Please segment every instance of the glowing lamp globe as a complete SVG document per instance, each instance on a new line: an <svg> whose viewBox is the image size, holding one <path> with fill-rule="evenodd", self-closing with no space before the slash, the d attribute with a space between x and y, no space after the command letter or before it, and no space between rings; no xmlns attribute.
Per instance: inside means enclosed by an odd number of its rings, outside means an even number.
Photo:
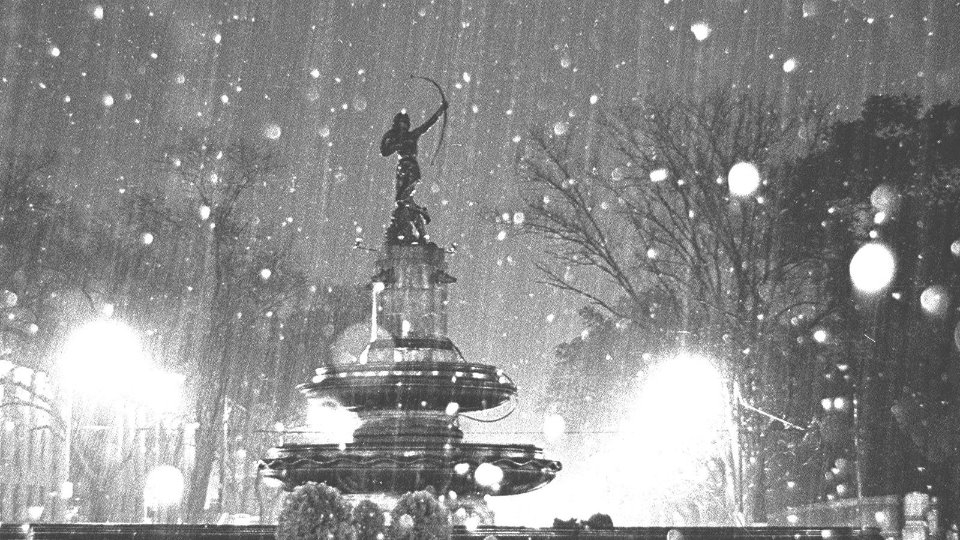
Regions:
<svg viewBox="0 0 960 540"><path fill-rule="evenodd" d="M180 503L184 489L184 477L178 468L168 465L161 465L151 470L146 479L144 490L144 499L146 504L151 507L173 506Z"/></svg>
<svg viewBox="0 0 960 540"><path fill-rule="evenodd" d="M738 197L746 197L751 195L759 188L760 182L760 175L756 166L748 162L740 162L732 166L728 174L728 185L731 195Z"/></svg>
<svg viewBox="0 0 960 540"><path fill-rule="evenodd" d="M881 292L891 284L896 270L896 259L888 247L881 243L872 242L864 245L858 250L851 260L849 270L853 285L860 293L871 294Z"/></svg>

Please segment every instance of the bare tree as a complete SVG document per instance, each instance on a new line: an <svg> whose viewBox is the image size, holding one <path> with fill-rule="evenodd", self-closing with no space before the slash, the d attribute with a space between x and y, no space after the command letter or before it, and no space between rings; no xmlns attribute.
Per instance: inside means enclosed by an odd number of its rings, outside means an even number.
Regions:
<svg viewBox="0 0 960 540"><path fill-rule="evenodd" d="M202 317L204 329L198 344L193 364L197 394L196 415L197 424L195 461L188 485L186 512L188 519L199 520L203 513L211 474L218 455L224 460L228 405L249 382L242 380L248 372L248 362L239 339L256 318L281 307L303 282L303 276L288 266L287 249L257 245L259 239L240 209L246 195L273 180L280 167L278 151L274 148L243 141L224 146L194 138L187 138L164 154L162 164L193 191L202 232L198 287L204 313Z"/></svg>
<svg viewBox="0 0 960 540"><path fill-rule="evenodd" d="M815 106L788 116L771 96L718 93L705 99L686 101L650 98L603 112L597 123L565 136L535 132L519 161L521 195L527 211L521 227L550 241L546 261L539 265L547 284L580 296L613 319L630 322L640 328L651 327L651 317L678 321L676 346L697 348L722 360L732 398L739 435L737 455L731 455L731 485L739 510L752 520L756 505L749 499L756 486L762 434L770 418L744 413L741 404L787 418L799 413L807 403L787 403L773 385L784 384L786 361L771 352L782 329L822 315L823 309L814 280L821 267L811 252L793 249L786 241L791 224L785 216L790 204L777 165L820 140L824 122ZM763 184L744 196L732 196L727 179L732 167L741 162L757 168Z"/></svg>

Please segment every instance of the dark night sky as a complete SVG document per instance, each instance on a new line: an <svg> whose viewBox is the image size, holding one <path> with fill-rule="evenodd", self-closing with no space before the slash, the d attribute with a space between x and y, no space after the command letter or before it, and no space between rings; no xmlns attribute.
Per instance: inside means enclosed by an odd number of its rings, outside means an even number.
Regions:
<svg viewBox="0 0 960 540"><path fill-rule="evenodd" d="M877 92L922 94L928 103L957 97L960 86L960 8L954 0L389 0L385 2L335 0L155 1L5 0L0 7L0 147L17 151L56 150L60 159L54 178L62 195L104 213L139 186L159 185L175 196L180 188L154 171L151 160L182 131L211 131L223 137L277 137L285 163L283 182L247 208L266 222L292 221L303 263L319 278L364 282L372 271L372 254L351 249L356 236L375 248L392 204L394 160L380 158L376 145L396 110L409 107L415 122L439 103L434 87L408 78L410 72L433 77L446 88L452 104L447 142L434 167L424 162L418 201L431 209L434 241L460 244L450 272L458 277L451 333L470 360L500 364L518 380L525 412L491 430L537 432L536 398L542 394L556 344L577 332L579 303L535 283L538 245L481 219L485 211L517 211L513 161L530 128L559 128L589 120L599 107L624 102L643 92L691 93L726 84L782 92L786 104L811 95L836 99L838 117L855 113L865 97ZM434 155L436 133L421 141L421 154ZM698 22L711 30L701 42L690 29ZM540 440L535 432L520 439Z"/></svg>

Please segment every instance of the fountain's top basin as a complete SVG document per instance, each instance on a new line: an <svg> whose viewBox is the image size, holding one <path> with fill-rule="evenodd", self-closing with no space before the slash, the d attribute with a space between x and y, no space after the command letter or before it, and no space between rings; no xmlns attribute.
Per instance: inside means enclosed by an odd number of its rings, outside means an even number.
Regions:
<svg viewBox="0 0 960 540"><path fill-rule="evenodd" d="M328 483L346 493L403 493L433 487L441 493L452 491L460 495L478 494L511 495L532 491L550 482L562 468L560 462L544 459L539 448L529 445L474 444L470 443L428 444L398 446L387 441L381 443L366 443L306 445L284 445L270 450L259 466L263 476L280 480L288 489L309 481Z"/></svg>
<svg viewBox="0 0 960 540"><path fill-rule="evenodd" d="M494 366L463 361L451 362L408 361L404 362L383 362L319 368L312 382L301 385L297 388L309 398L332 398L342 406L351 408L359 412L381 410L418 410L449 411L452 403L454 413L486 410L503 404L516 394L517 388L505 374Z"/></svg>

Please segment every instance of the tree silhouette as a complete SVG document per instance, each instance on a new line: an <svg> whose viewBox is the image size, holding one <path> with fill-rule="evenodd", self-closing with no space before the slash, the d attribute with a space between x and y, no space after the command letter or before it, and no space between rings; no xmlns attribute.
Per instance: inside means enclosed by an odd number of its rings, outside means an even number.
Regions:
<svg viewBox="0 0 960 540"><path fill-rule="evenodd" d="M812 105L793 112L784 111L770 94L742 95L720 92L702 99L646 98L602 112L596 122L562 135L534 132L519 161L520 190L526 216L520 227L549 241L546 260L539 265L545 283L580 296L615 323L656 333L655 343L644 344L648 353L687 348L706 354L722 362L732 401L741 396L752 409L733 406L740 450L728 457L729 488L743 519L762 518L762 464L770 418L750 411L760 409L781 418L804 418L812 401L801 389L807 381L782 352L783 338L805 327L829 309L818 294L817 280L822 267L816 250L799 251L783 241L793 226L788 217L782 164L815 147L825 129L825 113ZM727 183L732 168L740 163L757 169L762 180L754 192L738 195Z"/></svg>
<svg viewBox="0 0 960 540"><path fill-rule="evenodd" d="M860 119L836 123L821 147L798 162L790 173L801 187L792 197L796 203L790 213L794 226L792 238L798 247L823 252L826 269L823 293L835 308L831 324L845 353L830 363L850 366L860 405L859 453L863 493L868 496L928 490L944 499L943 509L952 509L960 495L958 462L944 451L958 444L949 428L958 419L956 393L960 379L954 335L957 319L954 309L959 291L955 242L960 236L960 107L946 102L921 111L919 99L906 96L875 96L867 99ZM851 287L846 273L849 261L860 244L873 240L885 243L897 257L897 274L887 294L880 297L861 297ZM932 285L940 298L938 305L924 307L923 295Z"/></svg>

